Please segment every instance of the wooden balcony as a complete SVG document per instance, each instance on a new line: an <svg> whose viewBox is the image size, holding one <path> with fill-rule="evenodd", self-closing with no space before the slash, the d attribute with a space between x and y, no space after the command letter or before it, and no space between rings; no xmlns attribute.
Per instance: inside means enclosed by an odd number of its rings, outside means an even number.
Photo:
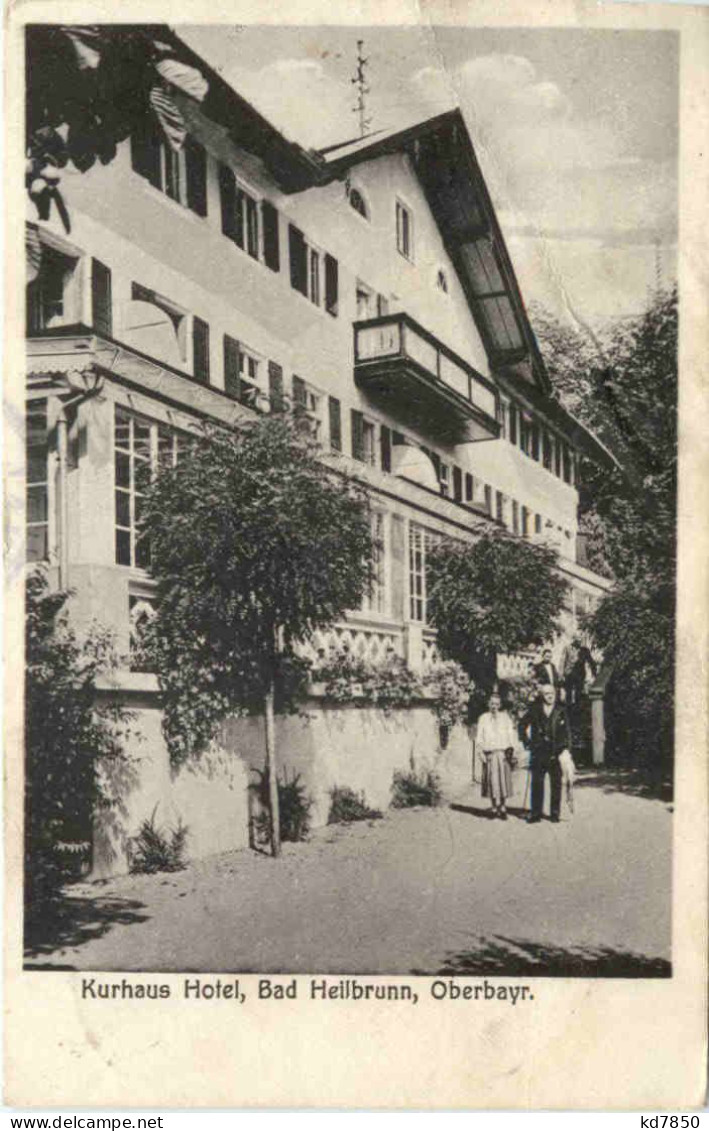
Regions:
<svg viewBox="0 0 709 1131"><path fill-rule="evenodd" d="M498 395L494 385L406 314L398 313L354 323L355 382L374 400L401 422L443 442L452 444L495 439L499 436Z"/></svg>

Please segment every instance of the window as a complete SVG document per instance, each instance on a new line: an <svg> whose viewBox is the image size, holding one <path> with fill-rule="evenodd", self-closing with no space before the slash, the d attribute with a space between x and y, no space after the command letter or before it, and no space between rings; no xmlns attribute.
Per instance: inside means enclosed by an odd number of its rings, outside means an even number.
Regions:
<svg viewBox="0 0 709 1131"><path fill-rule="evenodd" d="M227 393L241 403L255 409L263 409L265 402L271 399L271 386L274 379L269 362L269 394L264 387L265 377L263 359L242 343L225 334L224 339L224 386ZM282 396L282 370L276 366L281 375L281 398Z"/></svg>
<svg viewBox="0 0 709 1131"><path fill-rule="evenodd" d="M294 417L297 425L315 438L319 437L321 422L322 395L296 374L292 376L292 400Z"/></svg>
<svg viewBox="0 0 709 1131"><path fill-rule="evenodd" d="M280 413L284 411L285 405L283 378L283 367L274 361L268 361L268 391L270 410L273 413Z"/></svg>
<svg viewBox="0 0 709 1131"><path fill-rule="evenodd" d="M535 514L534 526L535 530L535 534L542 534L542 517L539 513Z"/></svg>
<svg viewBox="0 0 709 1131"><path fill-rule="evenodd" d="M369 592L365 594L361 607L361 612L368 613L386 614L388 610L388 590L387 577L388 555L386 520L384 515L380 512L372 512L371 517L372 559L372 567L371 586Z"/></svg>
<svg viewBox="0 0 709 1131"><path fill-rule="evenodd" d="M443 269L438 269L436 282L437 288L445 294L448 294L449 290L447 276Z"/></svg>
<svg viewBox="0 0 709 1131"><path fill-rule="evenodd" d="M338 311L338 261L328 254L323 255L307 243L303 233L292 223L289 227L289 250L291 286L317 305L321 305L323 289L322 285L324 272L324 288L325 308L329 314L336 316Z"/></svg>
<svg viewBox="0 0 709 1131"><path fill-rule="evenodd" d="M513 500L512 503L512 529L514 534L519 534L519 505L517 501Z"/></svg>
<svg viewBox="0 0 709 1131"><path fill-rule="evenodd" d="M487 510L488 514L492 515L492 488L490 484L485 484L484 489L485 509Z"/></svg>
<svg viewBox="0 0 709 1131"><path fill-rule="evenodd" d="M80 321L80 311L78 258L60 252L54 248L43 244L39 272L27 289L27 332L30 334Z"/></svg>
<svg viewBox="0 0 709 1131"><path fill-rule="evenodd" d="M415 523L409 523L409 613L411 621L427 624L427 581L426 570L427 554L432 546L439 540L438 535L421 527Z"/></svg>
<svg viewBox="0 0 709 1131"><path fill-rule="evenodd" d="M465 473L465 503L474 503L474 476L470 473Z"/></svg>
<svg viewBox="0 0 709 1131"><path fill-rule="evenodd" d="M259 260L260 232L258 203L254 195L237 183L234 173L228 166L219 165L219 178L222 224L223 233L254 259ZM273 261L278 261L277 212L269 205L270 213L263 202L262 207L262 217L269 226L269 266L273 266ZM278 270L278 265L273 269Z"/></svg>
<svg viewBox="0 0 709 1131"><path fill-rule="evenodd" d="M330 446L333 451L342 452L341 405L339 399L329 396L328 401L329 428L330 436Z"/></svg>
<svg viewBox="0 0 709 1131"><path fill-rule="evenodd" d="M26 557L29 562L47 560L49 544L48 537L48 450L47 409L46 400L29 402L26 425Z"/></svg>
<svg viewBox="0 0 709 1131"><path fill-rule="evenodd" d="M376 463L375 426L373 422L366 419L361 412L352 409L351 414L352 444L352 452L353 458L365 463L373 465Z"/></svg>
<svg viewBox="0 0 709 1131"><path fill-rule="evenodd" d="M499 414L498 418L500 425L500 438L505 439L507 435L508 405L502 399L499 403Z"/></svg>
<svg viewBox="0 0 709 1131"><path fill-rule="evenodd" d="M357 320L365 320L371 318L374 313L374 291L359 280L357 280L356 287L356 310Z"/></svg>
<svg viewBox="0 0 709 1131"><path fill-rule="evenodd" d="M354 210L356 212L365 219L369 219L369 212L364 198L361 192L356 188L351 188L349 194L349 201L350 205Z"/></svg>
<svg viewBox="0 0 709 1131"><path fill-rule="evenodd" d="M396 215L397 249L401 255L410 260L413 258L413 242L412 219L411 212L402 202L397 200L396 205Z"/></svg>
<svg viewBox="0 0 709 1131"><path fill-rule="evenodd" d="M167 196L201 216L207 216L206 171L206 155L204 149L195 139L188 135L182 147L177 151L173 149L154 118L147 115L131 135L132 166L134 170Z"/></svg>
<svg viewBox="0 0 709 1131"><path fill-rule="evenodd" d="M309 253L310 261L309 298L316 305L320 305L320 254L311 248Z"/></svg>
<svg viewBox="0 0 709 1131"><path fill-rule="evenodd" d="M562 448L562 443L559 437L555 437L554 450L554 469L557 477L561 477L562 471L562 456L561 452Z"/></svg>
<svg viewBox="0 0 709 1131"><path fill-rule="evenodd" d="M521 526L521 533L523 537L527 537L529 534L529 511L526 506L522 506L521 513L522 517Z"/></svg>
<svg viewBox="0 0 709 1131"><path fill-rule="evenodd" d="M503 522L504 518L504 496L502 492L498 491L496 493L496 517L499 522Z"/></svg>
<svg viewBox="0 0 709 1131"><path fill-rule="evenodd" d="M179 433L165 425L145 419L116 406L114 436L115 498L115 559L117 564L147 568L150 564L150 546L146 535L140 528L144 495L151 475L162 463L171 466L177 462L181 444L185 440Z"/></svg>

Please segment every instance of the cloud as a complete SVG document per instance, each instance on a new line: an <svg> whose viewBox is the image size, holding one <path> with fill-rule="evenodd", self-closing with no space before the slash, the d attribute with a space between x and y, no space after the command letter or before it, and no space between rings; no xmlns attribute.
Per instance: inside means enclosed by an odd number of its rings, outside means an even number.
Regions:
<svg viewBox="0 0 709 1131"><path fill-rule="evenodd" d="M352 104L351 90L332 77L321 63L307 58L280 58L257 70L242 68L235 70L231 78L236 89L256 107L263 115L292 139L305 146L318 147L343 140L343 136L350 136L356 132Z"/></svg>

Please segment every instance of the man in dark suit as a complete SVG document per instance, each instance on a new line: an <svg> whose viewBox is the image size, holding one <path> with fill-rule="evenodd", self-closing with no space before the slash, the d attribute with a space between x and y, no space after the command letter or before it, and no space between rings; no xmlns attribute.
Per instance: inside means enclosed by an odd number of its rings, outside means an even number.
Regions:
<svg viewBox="0 0 709 1131"><path fill-rule="evenodd" d="M542 655L542 659L535 667L534 672L536 680L541 686L550 685L558 691L561 686L561 682L558 671L552 660L552 650L546 647Z"/></svg>
<svg viewBox="0 0 709 1131"><path fill-rule="evenodd" d="M529 823L538 823L542 817L546 773L550 775L550 814L552 822L558 822L560 818L562 775L559 758L562 753L571 749L571 735L565 708L557 699L557 694L553 685L549 683L543 686L539 697L521 721L520 732L523 743L530 748L531 792L531 812L528 819Z"/></svg>

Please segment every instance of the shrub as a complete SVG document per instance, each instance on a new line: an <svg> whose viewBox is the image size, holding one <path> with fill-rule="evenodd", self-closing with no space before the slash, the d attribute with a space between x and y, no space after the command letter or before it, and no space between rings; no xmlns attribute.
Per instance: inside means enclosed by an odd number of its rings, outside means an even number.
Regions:
<svg viewBox="0 0 709 1131"><path fill-rule="evenodd" d="M383 813L379 810L369 808L366 803L364 792L358 795L351 788L335 786L330 792L331 804L328 819L328 824L341 823L350 823L355 821L381 818Z"/></svg>
<svg viewBox="0 0 709 1131"><path fill-rule="evenodd" d="M310 830L310 814L313 803L312 799L307 795L299 774L295 774L289 781L285 769L283 777L278 780L278 791L281 840L294 842L306 840ZM265 845L270 843L270 818L268 810L268 779L265 772L259 771L257 793L261 808L260 814L255 818L254 825L258 843Z"/></svg>
<svg viewBox="0 0 709 1131"><path fill-rule="evenodd" d="M184 855L188 830L180 819L174 829L167 831L156 825L155 819L157 810L157 804L150 817L143 821L138 834L133 843L133 851L130 867L131 873L175 872L181 870L185 867Z"/></svg>
<svg viewBox="0 0 709 1131"><path fill-rule="evenodd" d="M435 697L433 708L441 728L450 730L458 723L463 723L468 721L470 699L475 689L475 684L459 664L454 661L444 661L436 665L427 675L424 681L426 687L434 693Z"/></svg>
<svg viewBox="0 0 709 1131"><path fill-rule="evenodd" d="M418 806L427 806L434 807L440 804L442 797L442 793L439 776L430 770L422 770L417 772L412 760L409 772L397 771L393 774L391 807L396 808L402 808Z"/></svg>
<svg viewBox="0 0 709 1131"><path fill-rule="evenodd" d="M353 655L348 645L321 652L318 661L311 674L312 680L325 684L325 698L341 706L375 707L388 714L395 710L409 707L421 694L421 684L419 678L408 667L404 659L399 657L391 648L383 660L376 662Z"/></svg>

